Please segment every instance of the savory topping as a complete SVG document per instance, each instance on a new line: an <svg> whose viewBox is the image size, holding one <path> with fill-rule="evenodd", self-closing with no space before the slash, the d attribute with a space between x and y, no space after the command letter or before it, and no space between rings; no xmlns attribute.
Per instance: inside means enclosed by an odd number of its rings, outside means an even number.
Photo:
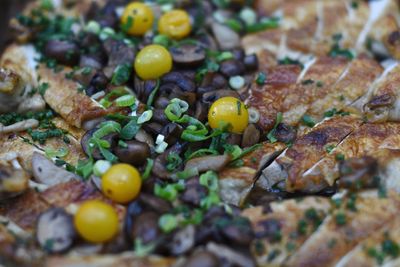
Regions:
<svg viewBox="0 0 400 267"><path fill-rule="evenodd" d="M125 32L131 35L141 35L145 34L149 30L150 30L153 24L154 18L153 12L151 8L147 5L143 3L136 2L132 2L126 6L123 12L121 19L121 26Z"/></svg>
<svg viewBox="0 0 400 267"><path fill-rule="evenodd" d="M216 129L226 127L230 132L235 133L242 133L246 128L248 124L249 118L248 112L246 107L244 103L240 100L236 98L232 97L223 97L214 102L211 106L209 110L208 117L208 121L211 128Z"/></svg>
<svg viewBox="0 0 400 267"><path fill-rule="evenodd" d="M138 54L135 61L135 70L139 77L145 80L158 78L167 73L171 70L172 66L172 59L171 55L167 49L162 46L158 45L149 45L142 49Z"/></svg>
<svg viewBox="0 0 400 267"><path fill-rule="evenodd" d="M74 218L74 224L79 234L86 240L93 243L100 243L105 242L110 240L117 234L119 226L117 214L113 207L105 203L98 200L91 200L83 203L79 208Z"/></svg>
<svg viewBox="0 0 400 267"><path fill-rule="evenodd" d="M178 65L185 66L198 66L202 64L206 58L206 54L205 49L198 45L184 44L183 45L171 47L170 50L174 63Z"/></svg>
<svg viewBox="0 0 400 267"><path fill-rule="evenodd" d="M151 151L149 145L143 142L141 142L133 140L134 141L121 142L114 150L115 155L116 155L121 162L130 164L136 166L142 166L151 155Z"/></svg>
<svg viewBox="0 0 400 267"><path fill-rule="evenodd" d="M51 208L39 216L37 224L36 237L41 247L45 250L51 253L59 253L69 249L72 245L76 237L76 233L73 222L73 217L60 208Z"/></svg>
<svg viewBox="0 0 400 267"><path fill-rule="evenodd" d="M73 179L80 179L77 175L67 171L60 167L58 167L50 160L41 154L39 153L34 153L32 159L32 164L33 176L36 182L50 186L55 185L61 183L67 182Z"/></svg>
<svg viewBox="0 0 400 267"><path fill-rule="evenodd" d="M102 177L102 190L104 194L111 199L119 203L127 203L131 201L136 198L140 191L142 182L140 175L137 169L127 164L115 164L105 172L105 173Z"/></svg>
<svg viewBox="0 0 400 267"><path fill-rule="evenodd" d="M28 182L31 176L25 171L20 168L14 168L12 165L5 162L0 162L0 202L7 199L17 196L25 192L28 188Z"/></svg>
<svg viewBox="0 0 400 267"><path fill-rule="evenodd" d="M0 107L1 159L10 157L9 150L17 151L33 174L33 181L15 160L0 165L0 223L6 220L29 231L37 220L35 247L40 246L46 265L84 265L96 255L93 265L105 258L118 265L116 258L126 261L123 251L133 254L133 265L231 266L286 265L291 266L321 264L312 257L312 249L340 248L319 255L328 262L341 253L349 260L353 248L374 248L373 255L381 260L383 254L398 257L397 235L387 236L380 247L360 240L370 233L393 228L385 223L399 212L398 196L383 184L399 189L395 179L398 168L397 83L398 63L378 63L368 52L359 57L362 47L347 47L352 41L378 37L367 27L376 28L375 21L363 23L375 3L360 0L351 10L341 1L315 5L315 1L180 1L105 1L36 1L11 24L26 45L13 44L0 61ZM379 118L377 127L361 135L360 129L372 124L361 118L369 104ZM335 21L332 11L339 6L344 23L323 23L315 18ZM351 24L366 25L353 31L362 33L361 39L352 35L346 13L352 14ZM12 245L17 250L31 246L30 239ZM328 32L344 32L333 36L324 36ZM396 42L391 42L388 53L392 53ZM301 9L304 14L301 19L295 14ZM345 235L359 238L346 241ZM387 22L388 32L395 29ZM382 30L382 37L391 35ZM365 195L363 189L373 189Z"/></svg>

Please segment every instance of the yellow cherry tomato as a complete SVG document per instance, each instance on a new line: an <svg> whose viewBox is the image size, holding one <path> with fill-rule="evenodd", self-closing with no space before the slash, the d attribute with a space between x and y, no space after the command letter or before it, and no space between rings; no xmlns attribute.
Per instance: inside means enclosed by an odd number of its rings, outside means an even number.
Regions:
<svg viewBox="0 0 400 267"><path fill-rule="evenodd" d="M74 224L79 234L86 240L93 243L102 243L110 240L117 234L119 226L117 213L110 205L98 200L90 200L83 203L79 208L74 218Z"/></svg>
<svg viewBox="0 0 400 267"><path fill-rule="evenodd" d="M225 123L229 123L231 127L229 129L230 132L240 134L245 130L248 125L249 118L248 111L244 103L240 100L234 97L223 97L214 102L211 106L209 110L208 117L208 121L211 128L215 129L220 127Z"/></svg>
<svg viewBox="0 0 400 267"><path fill-rule="evenodd" d="M142 35L146 33L152 26L154 21L154 17L153 12L151 8L145 4L138 2L133 2L126 6L122 15L121 20L121 24L126 27L127 33L134 35Z"/></svg>
<svg viewBox="0 0 400 267"><path fill-rule="evenodd" d="M137 54L134 65L136 73L138 74L140 78L145 80L152 79L156 79L169 72L172 68L172 57L170 53L167 49L160 45L149 45L145 47Z"/></svg>
<svg viewBox="0 0 400 267"><path fill-rule="evenodd" d="M190 22L190 18L187 12L183 10L172 10L167 12L161 16L158 23L158 27L159 33L166 35L171 38L176 39L181 39L189 35L192 29L191 23Z"/></svg>
<svg viewBox="0 0 400 267"><path fill-rule="evenodd" d="M127 203L136 198L140 191L142 182L140 174L136 168L128 164L116 164L111 167L102 177L102 190L104 195L116 202L121 204Z"/></svg>

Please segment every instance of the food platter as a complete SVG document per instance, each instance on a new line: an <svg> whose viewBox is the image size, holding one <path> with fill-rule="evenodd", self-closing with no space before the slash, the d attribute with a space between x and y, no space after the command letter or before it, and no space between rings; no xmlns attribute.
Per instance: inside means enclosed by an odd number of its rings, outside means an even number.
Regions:
<svg viewBox="0 0 400 267"><path fill-rule="evenodd" d="M38 0L29 2L6 26L12 39L0 57L0 266L171 266L175 267L260 266L400 266L400 19L399 2L394 0L212 0L208 1L166 0L142 1L108 0Z"/></svg>

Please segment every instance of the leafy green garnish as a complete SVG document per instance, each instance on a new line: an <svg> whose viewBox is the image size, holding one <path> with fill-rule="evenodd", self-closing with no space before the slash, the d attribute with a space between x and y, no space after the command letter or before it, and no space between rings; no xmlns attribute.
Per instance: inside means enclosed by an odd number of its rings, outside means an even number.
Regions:
<svg viewBox="0 0 400 267"><path fill-rule="evenodd" d="M130 78L132 72L132 68L131 64L125 63L127 64L122 64L117 66L114 72L111 82L111 84L118 86L125 84Z"/></svg>
<svg viewBox="0 0 400 267"><path fill-rule="evenodd" d="M276 129L279 124L283 121L283 114L280 112L278 112L276 116L276 119L275 124L273 128L267 135L268 140L272 143L274 143L278 141L276 137L275 136Z"/></svg>
<svg viewBox="0 0 400 267"><path fill-rule="evenodd" d="M314 127L316 123L315 122L312 118L312 117L306 114L302 117L302 123L307 126L311 128L312 127Z"/></svg>

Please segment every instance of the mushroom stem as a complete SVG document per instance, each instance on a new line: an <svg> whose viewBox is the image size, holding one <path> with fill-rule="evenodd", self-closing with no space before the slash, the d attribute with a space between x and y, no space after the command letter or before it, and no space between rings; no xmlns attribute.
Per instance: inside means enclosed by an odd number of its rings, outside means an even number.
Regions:
<svg viewBox="0 0 400 267"><path fill-rule="evenodd" d="M4 133L2 134L8 133L19 132L24 131L30 128L37 128L39 125L39 121L38 121L35 119L28 119L8 126L4 126L0 124L0 133Z"/></svg>

